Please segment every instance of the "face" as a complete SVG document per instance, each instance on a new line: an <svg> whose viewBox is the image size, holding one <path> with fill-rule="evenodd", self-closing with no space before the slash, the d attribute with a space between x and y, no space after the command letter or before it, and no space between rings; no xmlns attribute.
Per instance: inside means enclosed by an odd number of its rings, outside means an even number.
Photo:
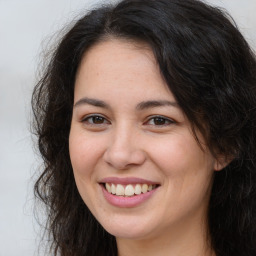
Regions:
<svg viewBox="0 0 256 256"><path fill-rule="evenodd" d="M216 166L216 161L207 148L202 149L195 140L189 123L166 84L163 80L151 50L145 45L112 39L93 46L84 56L77 74L75 85L73 114L69 140L70 150L70 155L77 187L83 200L96 218L108 232L117 237L135 239L150 238L180 229L185 223L191 225L205 219L209 198L213 173ZM201 144L204 145L203 137L198 134Z"/></svg>

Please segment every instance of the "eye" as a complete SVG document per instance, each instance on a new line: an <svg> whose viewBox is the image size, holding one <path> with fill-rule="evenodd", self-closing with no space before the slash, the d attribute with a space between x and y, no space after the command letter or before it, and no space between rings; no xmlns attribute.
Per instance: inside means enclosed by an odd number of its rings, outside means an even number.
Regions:
<svg viewBox="0 0 256 256"><path fill-rule="evenodd" d="M149 118L145 124L147 125L156 126L167 126L172 124L176 122L171 119L161 116L154 116L150 118Z"/></svg>
<svg viewBox="0 0 256 256"><path fill-rule="evenodd" d="M83 118L82 122L86 124L93 125L99 125L110 124L110 122L104 117L100 115L88 115L90 116L85 116L87 117Z"/></svg>

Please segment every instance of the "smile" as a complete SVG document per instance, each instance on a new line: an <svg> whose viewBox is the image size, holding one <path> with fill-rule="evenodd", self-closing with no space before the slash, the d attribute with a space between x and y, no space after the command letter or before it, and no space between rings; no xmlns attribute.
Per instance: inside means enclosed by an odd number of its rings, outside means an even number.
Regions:
<svg viewBox="0 0 256 256"><path fill-rule="evenodd" d="M101 185L103 195L106 201L110 204L117 207L124 208L129 208L138 206L147 201L155 194L156 194L160 185L159 183L143 179L131 177L125 178L110 177L104 179L99 182L100 187Z"/></svg>
<svg viewBox="0 0 256 256"><path fill-rule="evenodd" d="M142 194L142 193L144 194L150 191L151 191L157 187L157 185L147 184L126 184L128 185L105 183L105 187L108 192L114 195L121 196L129 197Z"/></svg>

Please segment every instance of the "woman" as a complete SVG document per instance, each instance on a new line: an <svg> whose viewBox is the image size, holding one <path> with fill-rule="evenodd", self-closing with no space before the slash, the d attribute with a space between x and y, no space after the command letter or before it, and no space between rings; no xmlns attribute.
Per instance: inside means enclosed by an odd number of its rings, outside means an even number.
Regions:
<svg viewBox="0 0 256 256"><path fill-rule="evenodd" d="M34 90L33 105L36 132L39 139L39 148L45 163L44 171L35 184L35 194L46 204L48 211L48 226L54 255L176 255L222 255L256 255L256 223L255 219L256 199L256 139L255 134L256 120L256 64L254 55L236 27L226 14L199 1L159 0L125 0L114 6L101 7L92 11L79 20L61 40L42 78Z"/></svg>

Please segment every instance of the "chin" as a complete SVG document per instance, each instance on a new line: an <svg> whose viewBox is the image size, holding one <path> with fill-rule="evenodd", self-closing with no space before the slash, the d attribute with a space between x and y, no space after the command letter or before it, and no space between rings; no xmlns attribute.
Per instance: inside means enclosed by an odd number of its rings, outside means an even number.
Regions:
<svg viewBox="0 0 256 256"><path fill-rule="evenodd" d="M111 227L111 228L105 230L109 233L118 238L130 239L134 240L138 240L143 238L148 237L147 231L146 233L145 230L138 230L130 227L128 228L115 228Z"/></svg>
<svg viewBox="0 0 256 256"><path fill-rule="evenodd" d="M137 239L141 239L147 237L152 233L153 233L153 229L154 229L152 225L149 225L150 221L147 221L147 223L143 223L143 222L139 220L135 220L128 216L128 218L120 218L120 221L116 220L114 221L110 219L110 220L105 223L104 222L100 222L103 227L107 232L116 237L136 240Z"/></svg>

